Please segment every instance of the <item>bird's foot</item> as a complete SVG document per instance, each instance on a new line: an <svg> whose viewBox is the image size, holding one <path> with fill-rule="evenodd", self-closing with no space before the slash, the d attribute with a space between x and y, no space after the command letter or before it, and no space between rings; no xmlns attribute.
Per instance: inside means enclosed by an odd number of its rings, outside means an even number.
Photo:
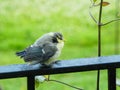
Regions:
<svg viewBox="0 0 120 90"><path fill-rule="evenodd" d="M49 65L45 64L41 64L43 68L49 68L53 66L50 64Z"/></svg>
<svg viewBox="0 0 120 90"><path fill-rule="evenodd" d="M55 64L59 65L60 63L59 62L61 61L57 60L49 64L45 64L43 63L42 65L41 63L42 67L46 68L50 68L51 67Z"/></svg>
<svg viewBox="0 0 120 90"><path fill-rule="evenodd" d="M57 60L53 62L51 63L53 64L61 64L59 63L60 61L61 60Z"/></svg>

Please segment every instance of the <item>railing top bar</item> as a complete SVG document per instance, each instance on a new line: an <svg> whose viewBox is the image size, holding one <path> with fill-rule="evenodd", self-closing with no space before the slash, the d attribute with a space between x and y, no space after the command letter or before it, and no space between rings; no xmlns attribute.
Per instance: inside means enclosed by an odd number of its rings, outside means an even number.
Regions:
<svg viewBox="0 0 120 90"><path fill-rule="evenodd" d="M41 65L39 64L35 65L21 64L16 64L5 66L0 66L0 77L1 79L8 78L25 77L31 75L39 75L56 74L65 73L76 72L85 71L96 70L101 69L116 68L120 68L120 55L115 55L113 56L106 56L102 57L88 58L75 59L71 60L62 60L56 64L55 64L50 68L41 68Z"/></svg>

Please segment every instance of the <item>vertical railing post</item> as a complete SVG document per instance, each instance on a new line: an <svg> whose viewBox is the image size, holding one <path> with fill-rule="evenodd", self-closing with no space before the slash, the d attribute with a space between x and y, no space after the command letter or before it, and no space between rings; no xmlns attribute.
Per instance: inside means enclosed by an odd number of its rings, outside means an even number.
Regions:
<svg viewBox="0 0 120 90"><path fill-rule="evenodd" d="M108 69L108 90L116 90L116 68L110 68L112 69Z"/></svg>
<svg viewBox="0 0 120 90"><path fill-rule="evenodd" d="M27 90L35 90L35 76L27 76Z"/></svg>

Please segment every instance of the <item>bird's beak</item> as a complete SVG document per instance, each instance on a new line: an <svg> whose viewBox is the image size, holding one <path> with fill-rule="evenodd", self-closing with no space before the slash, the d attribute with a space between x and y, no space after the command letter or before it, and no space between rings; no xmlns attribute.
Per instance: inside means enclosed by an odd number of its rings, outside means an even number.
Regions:
<svg viewBox="0 0 120 90"><path fill-rule="evenodd" d="M66 40L64 39L62 40L59 41L61 42L66 42Z"/></svg>
<svg viewBox="0 0 120 90"><path fill-rule="evenodd" d="M65 42L67 40L63 39L61 40L57 38L58 42Z"/></svg>
<svg viewBox="0 0 120 90"><path fill-rule="evenodd" d="M63 39L63 42L66 42L66 39Z"/></svg>

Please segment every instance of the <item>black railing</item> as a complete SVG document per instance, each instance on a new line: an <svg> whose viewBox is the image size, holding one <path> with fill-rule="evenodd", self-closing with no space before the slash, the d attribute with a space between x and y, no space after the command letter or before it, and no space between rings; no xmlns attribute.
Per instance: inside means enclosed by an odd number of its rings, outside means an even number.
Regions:
<svg viewBox="0 0 120 90"><path fill-rule="evenodd" d="M37 75L43 75L58 74L63 73L80 72L85 71L98 70L107 69L108 71L108 90L116 90L116 68L120 68L120 55L115 55L113 56L98 57L94 58L86 58L70 60L62 60L58 62L59 63L53 65L51 68L45 67L41 67L41 65L39 64L34 65L22 64L12 65L4 66L0 66L0 79L13 78L23 77L27 77L27 90L35 90L35 82L34 77Z"/></svg>

